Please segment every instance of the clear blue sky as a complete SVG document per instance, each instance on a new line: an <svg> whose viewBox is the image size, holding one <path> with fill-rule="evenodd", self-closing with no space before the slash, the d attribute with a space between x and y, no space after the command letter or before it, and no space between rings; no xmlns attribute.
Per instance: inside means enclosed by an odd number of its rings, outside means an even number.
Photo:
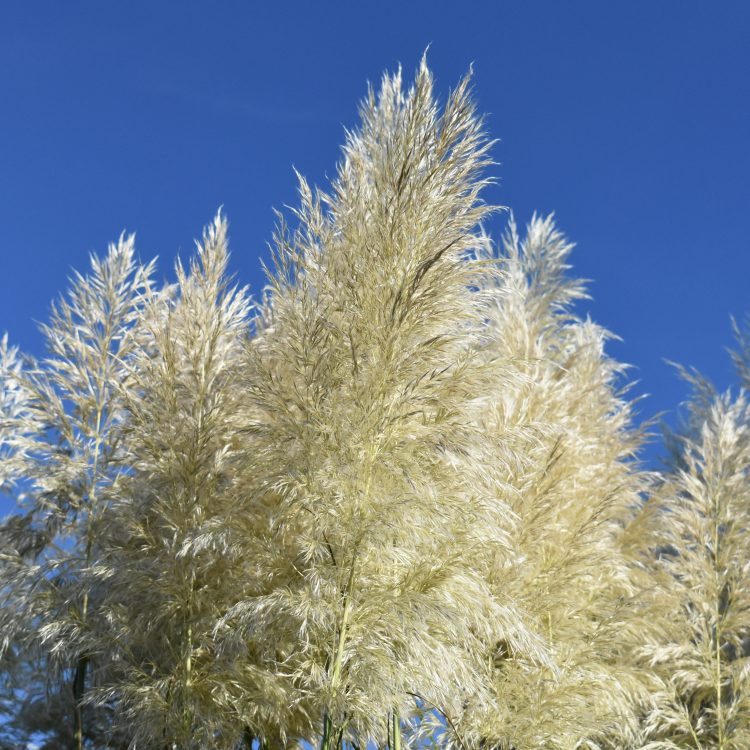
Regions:
<svg viewBox="0 0 750 750"><path fill-rule="evenodd" d="M86 269L89 250L102 251L123 229L136 231L142 257L160 256L162 272L169 273L176 253L189 254L193 240L222 204L230 220L234 272L257 290L262 283L259 266L274 225L272 208L295 202L294 166L318 184L333 172L344 127L356 124L356 106L370 81L401 62L411 75L425 46L443 93L474 63L479 109L489 113L500 182L487 198L511 207L522 222L535 210L556 212L560 226L579 244L573 258L575 273L592 280L593 301L582 309L624 339L609 348L614 356L635 366L636 392L652 394L640 407L643 416L674 409L687 393L664 359L696 366L725 388L732 380L724 348L732 344L729 316L750 312L750 241L747 228L750 204L750 3L744 1L536 2L373 2L369 3L137 2L8 2L0 4L0 328L25 349L39 354L42 343L32 321L47 319L50 300L61 291L71 268Z"/></svg>

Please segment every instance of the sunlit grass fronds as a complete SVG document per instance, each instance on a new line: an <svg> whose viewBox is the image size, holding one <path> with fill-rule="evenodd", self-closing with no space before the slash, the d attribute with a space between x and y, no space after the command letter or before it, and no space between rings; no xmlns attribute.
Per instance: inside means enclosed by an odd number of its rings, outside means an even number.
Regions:
<svg viewBox="0 0 750 750"><path fill-rule="evenodd" d="M124 404L128 427L122 445L129 469L119 480L106 528L107 551L94 572L108 592L102 608L108 622L102 646L110 655L110 676L94 697L99 701L114 700L118 708L116 724L128 728L134 743L150 746L157 739L164 746L190 747L231 746L244 729L221 718L215 692L223 690L212 644L213 627L225 609L237 569L221 519L234 485L231 468L238 451L240 395L236 377L248 326L250 304L244 291L231 288L227 276L227 223L220 215L206 231L188 270L178 264L176 288L150 295L143 310L139 348L132 354Z"/></svg>
<svg viewBox="0 0 750 750"><path fill-rule="evenodd" d="M299 177L299 205L289 222L280 214L267 286L257 307L228 277L227 220L217 214L187 266L177 263L175 283L157 287L135 257L132 237L122 237L55 306L45 331L50 355L37 362L0 339L0 488L19 500L19 511L0 523L0 709L14 716L0 727L0 741L92 750L269 750L316 745L322 750L437 748L470 750L736 750L750 748L748 703L750 445L747 397L719 397L700 374L688 373L697 392L671 467L661 479L641 471L635 457L641 441L621 366L607 354L608 332L577 313L586 285L568 275L571 245L551 218L534 216L522 236L512 219L498 251L481 226L495 209L482 199L491 147L472 101L469 76L440 104L424 59L410 88L397 71L368 93L329 190L322 193ZM750 382L750 337L741 332L735 362L744 385Z"/></svg>
<svg viewBox="0 0 750 750"><path fill-rule="evenodd" d="M488 440L511 445L517 461L509 466L497 493L499 501L509 503L515 514L509 529L513 552L506 563L485 571L494 595L502 602L514 602L527 627L546 643L553 665L544 664L504 641L488 645L487 656L493 663L493 704L472 706L464 721L475 724L489 746L508 748L569 748L606 745L608 735L617 734L622 747L637 733L637 699L644 692L638 677L623 658L640 626L633 602L637 592L617 543L626 509L637 504L643 478L631 463L639 438L631 426L631 406L617 390L622 367L604 355L605 331L576 317L570 306L585 295L582 284L565 276L571 246L549 218L534 217L522 239L511 219L502 254L504 273L494 285L485 289L487 329L483 356L504 378L479 398L478 418ZM518 374L509 380L509 368Z"/></svg>
<svg viewBox="0 0 750 750"><path fill-rule="evenodd" d="M23 475L19 474L24 459L16 454L24 445L23 434L30 432L38 432L40 427L35 420L31 407L33 393L24 383L22 358L17 347L9 346L7 332L0 340L0 490L11 492L14 481Z"/></svg>
<svg viewBox="0 0 750 750"><path fill-rule="evenodd" d="M256 518L266 517L271 540L263 556L248 561L248 567L274 585L264 596L252 593L231 612L225 624L239 633L266 671L284 676L289 703L310 717L325 749L340 741L385 743L390 712L408 720L421 696L448 714L458 714L465 700L486 694L487 670L480 644L504 636L509 609L492 598L483 577L468 563L481 555L501 557L507 547L508 509L468 479L483 469L484 437L467 416L467 408L487 378L480 361L466 345L466 329L482 325L478 297L469 292L489 270L470 255L483 240L477 224L491 209L479 200L489 148L470 99L468 78L461 82L440 111L432 92L432 76L423 62L412 89L403 91L400 72L384 78L378 95L371 91L361 109L362 124L348 138L331 194L316 193L301 179L297 229L290 233L282 223L268 298L249 349L245 383L247 443L239 505L233 519L240 536L257 534Z"/></svg>
<svg viewBox="0 0 750 750"><path fill-rule="evenodd" d="M103 496L119 472L119 431L121 424L122 394L120 389L132 341L131 333L140 314L140 297L149 284L151 266L142 266L135 260L133 237L122 236L103 259L92 255L90 275L74 274L68 294L53 305L50 323L42 326L49 354L39 362L27 359L25 365L3 368L3 393L23 394L23 407L4 417L1 476L15 478L21 515L8 517L2 526L5 586L13 595L2 615L4 633L23 624L27 637L51 656L46 668L51 672L73 668L72 684L60 689L73 692L72 733L79 748L84 740L80 703L86 686L91 591L84 572L98 554L98 532L106 502Z"/></svg>
<svg viewBox="0 0 750 750"><path fill-rule="evenodd" d="M732 401L728 394L717 397L707 410L699 403L695 421L702 421L698 434L684 437L682 460L666 482L658 498L662 511L659 521L660 563L668 577L663 596L673 604L669 617L671 639L650 644L644 651L652 666L663 675L667 687L661 695L659 709L650 717L655 740L653 747L739 750L750 745L750 591L746 585L750 571L750 483L747 476L750 463L750 408L744 395Z"/></svg>
<svg viewBox="0 0 750 750"><path fill-rule="evenodd" d="M5 413L3 423L3 448L14 447L13 455L4 454L3 470L23 477L26 484L23 496L33 512L56 514L62 529L66 520L80 521L79 514L87 515L96 501L95 485L103 466L115 449L108 439L120 418L117 388L124 371L123 363L128 355L131 330L139 314L139 297L148 284L152 268L140 266L134 259L133 237L123 236L117 245L111 245L106 258L91 257L92 272L89 276L75 275L68 295L53 305L50 324L41 326L50 355L38 362L29 359L23 368L17 355L3 345L3 381L4 405L16 401L15 413ZM23 408L17 408L22 393Z"/></svg>

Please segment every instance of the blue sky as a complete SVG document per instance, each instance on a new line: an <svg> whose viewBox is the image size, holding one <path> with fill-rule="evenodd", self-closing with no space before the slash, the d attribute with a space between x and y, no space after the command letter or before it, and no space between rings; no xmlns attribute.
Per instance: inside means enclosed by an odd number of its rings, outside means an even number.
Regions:
<svg viewBox="0 0 750 750"><path fill-rule="evenodd" d="M263 284L259 266L275 223L271 208L295 203L294 166L319 185L333 172L344 128L356 124L356 106L370 82L401 62L411 75L425 46L443 94L474 62L476 94L496 145L498 183L487 199L512 207L522 223L536 210L556 212L561 227L578 245L573 257L575 274L591 279L592 301L581 308L622 338L609 347L613 356L632 365L637 394L652 394L639 406L643 417L675 409L687 392L664 359L697 367L724 388L732 381L725 349L732 344L729 316L750 313L750 243L746 226L750 204L750 3L674 1L606 2L496 2L312 3L190 2L4 2L0 9L0 325L23 349L40 354L41 340L32 321L47 319L50 300L62 290L71 268L86 269L90 250L102 251L123 229L136 232L139 251L145 259L157 254L167 275L177 252L187 256L202 228L223 204L230 221L234 272L256 290ZM501 219L487 228L497 236Z"/></svg>

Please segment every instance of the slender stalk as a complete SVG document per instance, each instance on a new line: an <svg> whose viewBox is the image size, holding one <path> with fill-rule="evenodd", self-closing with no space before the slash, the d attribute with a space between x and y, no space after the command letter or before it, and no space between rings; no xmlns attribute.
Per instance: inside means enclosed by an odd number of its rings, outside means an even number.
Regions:
<svg viewBox="0 0 750 750"><path fill-rule="evenodd" d="M400 719L399 714L395 711L391 711L391 734L392 740L389 738L392 750L401 750L401 742Z"/></svg>
<svg viewBox="0 0 750 750"><path fill-rule="evenodd" d="M348 633L348 628L352 610L352 596L357 554L355 549L350 566L348 578L344 595L344 607L340 629L336 653L331 680L331 685L334 690L337 688L340 680L344 649Z"/></svg>
<svg viewBox="0 0 750 750"><path fill-rule="evenodd" d="M185 699L183 705L183 739L187 740L190 735L190 730L192 721L191 718L188 698L192 685L192 649L193 631L192 614L194 578L191 571L187 619L188 619L186 640L187 639L184 668L185 672Z"/></svg>
<svg viewBox="0 0 750 750"><path fill-rule="evenodd" d="M189 704L189 697L193 682L193 618L195 586L195 572L191 564L189 571L189 580L186 607L186 618L187 624L184 663L184 678L185 692L182 709L183 720L183 739L187 740L190 736L192 720ZM194 493L194 505L197 504L197 493Z"/></svg>
<svg viewBox="0 0 750 750"><path fill-rule="evenodd" d="M323 733L321 743L321 750L326 750L330 747L330 743L332 734L332 722L328 712L324 713L323 728Z"/></svg>
<svg viewBox="0 0 750 750"><path fill-rule="evenodd" d="M80 750L83 746L83 719L81 702L85 689L85 679L88 663L88 657L84 656L79 657L75 671L73 681L74 709L74 740L73 745L76 750Z"/></svg>
<svg viewBox="0 0 750 750"><path fill-rule="evenodd" d="M695 743L696 750L704 750L701 742L699 738L693 725L692 719L686 710L687 720L687 724L690 730L693 739Z"/></svg>
<svg viewBox="0 0 750 750"><path fill-rule="evenodd" d="M104 415L104 389L109 375L107 365L112 343L113 315L113 308L110 304L106 319L104 339L100 342L103 355L96 373L95 388L96 407L91 482L88 495L88 521L86 529L86 541L85 570L91 565L93 554L94 530L98 500L97 493L99 477L102 442L102 422ZM85 691L86 675L90 659L85 653L78 656L73 687L74 697L74 750L83 750L83 719L82 702ZM84 589L81 613L81 625L85 627L88 615L89 591Z"/></svg>
<svg viewBox="0 0 750 750"><path fill-rule="evenodd" d="M101 431L101 425L103 414L103 407L101 403L104 376L100 369L97 385L97 405L95 425L95 438L91 484L88 501L89 508L86 535L86 545L85 568L91 565L93 550L93 523L97 499L97 488L99 465L99 458L102 440ZM74 708L73 722L74 726L74 750L83 750L83 717L82 702L85 691L86 676L89 660L87 654L82 654L78 657L73 682ZM88 590L84 590L81 613L81 625L85 626L88 614L89 596Z"/></svg>
<svg viewBox="0 0 750 750"><path fill-rule="evenodd" d="M717 750L723 750L724 744L724 735L722 703L721 646L721 638L720 619L722 615L721 610L721 601L719 581L720 576L719 567L719 511L717 498L715 503L714 526L714 560L717 590L715 594L715 612L714 635L715 658L716 702L717 732Z"/></svg>
<svg viewBox="0 0 750 750"><path fill-rule="evenodd" d="M339 686L345 647L353 605L353 595L358 549L355 545L350 565L344 595L344 606L338 635L335 658L332 665L331 684L331 690L335 693ZM366 476L364 496L365 504L369 499L372 482L372 470L375 456L379 448L381 438L377 439L376 444L369 452L366 465ZM324 727L321 750L332 750L334 734L332 720L329 712L326 712L324 718Z"/></svg>
<svg viewBox="0 0 750 750"><path fill-rule="evenodd" d="M185 742L190 736L193 722L189 702L189 698L193 682L193 632L195 585L195 570L190 558L188 558L188 589L186 607L186 617L187 625L184 663L185 683L185 696L182 708L183 720L183 733ZM198 406L193 459L194 463L193 470L198 462L199 446L202 440L206 416L205 401L207 395L206 378L206 365L204 361L199 374L198 390L196 402ZM185 515L193 521L195 510L200 503L199 489L196 481L191 477L191 502ZM213 353L212 345L208 353L209 358Z"/></svg>

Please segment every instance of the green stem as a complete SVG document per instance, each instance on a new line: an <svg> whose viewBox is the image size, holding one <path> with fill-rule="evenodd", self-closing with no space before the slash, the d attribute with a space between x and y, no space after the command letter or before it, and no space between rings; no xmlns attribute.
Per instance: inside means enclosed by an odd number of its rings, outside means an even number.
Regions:
<svg viewBox="0 0 750 750"><path fill-rule="evenodd" d="M720 537L719 522L720 509L717 497L714 503L714 541L714 559L715 581L716 586L715 599L714 643L715 657L716 703L717 737L718 742L717 750L724 750L724 720L722 708L721 639L721 629L720 624L722 615L721 608L721 596L719 552Z"/></svg>
<svg viewBox="0 0 750 750"><path fill-rule="evenodd" d="M389 739L392 750L401 750L401 740L400 719L399 715L395 710L391 714L391 737Z"/></svg>
<svg viewBox="0 0 750 750"><path fill-rule="evenodd" d="M344 595L344 607L340 629L335 660L334 661L331 682L332 690L336 690L340 680L344 649L348 633L348 628L352 610L352 600L353 586L356 563L356 550L351 562L346 588Z"/></svg>
<svg viewBox="0 0 750 750"><path fill-rule="evenodd" d="M328 712L324 713L323 732L321 743L321 750L327 750L330 748L330 744L332 733L332 723Z"/></svg>
<svg viewBox="0 0 750 750"><path fill-rule="evenodd" d="M358 548L355 544L349 568L348 575L343 597L344 603L342 616L338 634L335 657L332 665L331 682L331 690L334 694L338 689L341 678L343 660L353 606L353 599L355 575L358 552ZM365 477L366 476L363 502L366 504L370 496L372 481L372 470L375 456L379 448L380 438L378 438L375 445L371 447L366 463ZM321 745L321 750L333 750L335 744L341 741L341 736L339 736L338 742L334 744L334 735L333 724L329 711L324 714L324 730Z"/></svg>

